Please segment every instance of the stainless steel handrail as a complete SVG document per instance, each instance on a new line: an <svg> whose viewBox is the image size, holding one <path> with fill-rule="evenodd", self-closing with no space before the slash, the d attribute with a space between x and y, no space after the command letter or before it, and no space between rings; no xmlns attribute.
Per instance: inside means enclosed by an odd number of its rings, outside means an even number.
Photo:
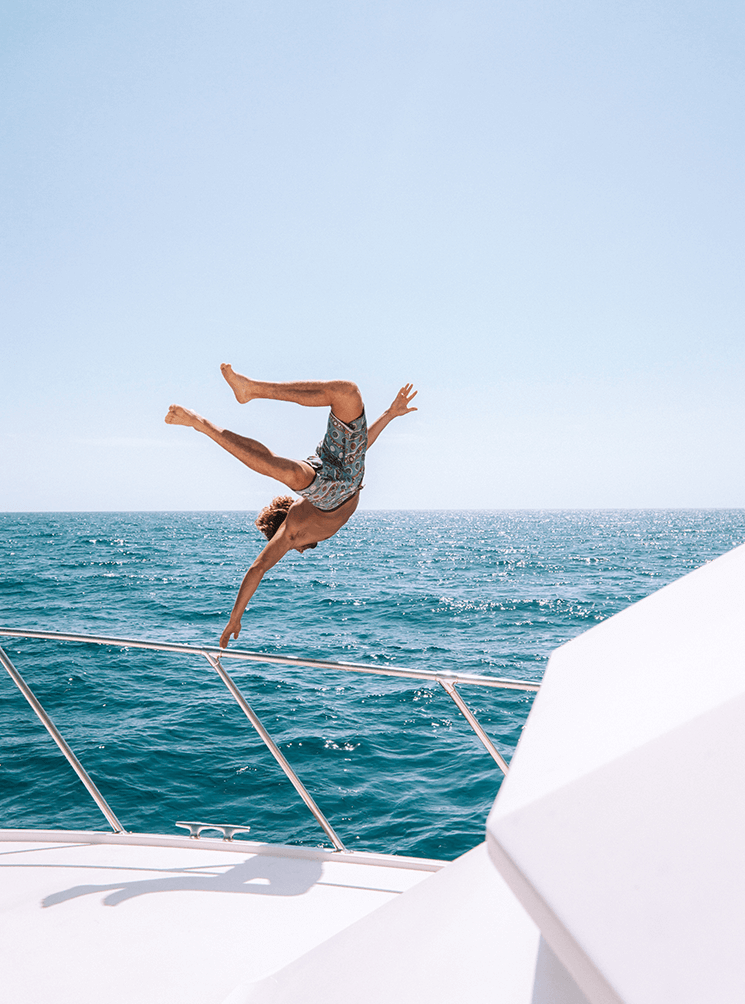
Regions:
<svg viewBox="0 0 745 1004"><path fill-rule="evenodd" d="M52 721L45 710L21 675L15 668L5 651L0 647L0 661L11 677L16 685L28 702L98 806L115 832L119 833L124 832L124 828L98 789Z"/></svg>
<svg viewBox="0 0 745 1004"><path fill-rule="evenodd" d="M365 674L427 680L433 683L448 682L458 685L471 685L502 689L512 689L537 692L541 685L535 682L470 674L405 669L392 666L371 666L358 663L311 659L238 650L222 649L216 646L197 646L174 643L156 643L140 639L125 639L108 637L0 627L0 636L68 641L189 654L204 655L208 653L218 658L226 658L270 664L317 668L325 668Z"/></svg>
<svg viewBox="0 0 745 1004"><path fill-rule="evenodd" d="M530 681L486 677L473 674L411 670L389 666L372 666L354 663L309 659L237 650L230 651L212 646L199 647L190 645L67 633L17 629L0 627L0 636L76 642L203 656L215 670L324 831L337 851L346 851L343 843L304 786L220 661L225 657L246 661L302 667L324 668L365 674L421 680L440 685L457 706L472 729L505 775L509 766L487 735L456 689L459 684L512 690L537 691L541 685ZM0 660L43 722L117 833L123 828L35 697L0 647Z"/></svg>

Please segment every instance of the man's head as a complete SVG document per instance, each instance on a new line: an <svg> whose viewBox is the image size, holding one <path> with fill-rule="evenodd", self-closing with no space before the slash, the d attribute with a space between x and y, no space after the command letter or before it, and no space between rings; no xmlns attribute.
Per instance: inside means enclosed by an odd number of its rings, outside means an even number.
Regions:
<svg viewBox="0 0 745 1004"><path fill-rule="evenodd" d="M274 498L271 503L263 508L259 513L255 523L258 529L270 540L274 537L285 520L290 507L294 504L294 499L289 496L280 496ZM304 546L302 550L316 547L315 542Z"/></svg>
<svg viewBox="0 0 745 1004"><path fill-rule="evenodd" d="M294 502L293 498L289 496L280 496L274 498L269 505L265 506L259 513L255 523L258 529L270 540L273 538L286 518L288 510Z"/></svg>

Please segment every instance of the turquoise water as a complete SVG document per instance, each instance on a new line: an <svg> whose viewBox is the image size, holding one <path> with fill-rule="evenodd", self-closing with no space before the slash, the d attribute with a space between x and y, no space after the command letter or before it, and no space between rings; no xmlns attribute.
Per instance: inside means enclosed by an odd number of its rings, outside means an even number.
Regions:
<svg viewBox="0 0 745 1004"><path fill-rule="evenodd" d="M238 647L265 652L539 679L553 648L677 577L745 541L745 510L618 511L361 512L333 539L302 555L292 554L267 575L246 614ZM7 638L2 643L128 830L172 833L181 818L251 824L251 839L319 844L325 837L213 671L202 658ZM502 776L443 690L412 682L229 662L230 672L346 844L353 848L451 859L479 842ZM242 575L263 542L249 513L144 513L0 514L0 625L214 645L225 625ZM0 826L106 827L105 821L5 673L0 678ZM463 695L508 760L530 709L531 695L464 688Z"/></svg>

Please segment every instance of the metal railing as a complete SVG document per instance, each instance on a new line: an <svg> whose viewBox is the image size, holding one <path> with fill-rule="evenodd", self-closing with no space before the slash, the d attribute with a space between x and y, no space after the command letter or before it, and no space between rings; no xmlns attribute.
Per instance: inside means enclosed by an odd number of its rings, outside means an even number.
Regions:
<svg viewBox="0 0 745 1004"><path fill-rule="evenodd" d="M472 729L505 775L509 767L456 689L463 685L512 690L537 691L540 685L534 682L461 673L442 672L302 658L212 647L56 632L26 630L0 627L0 636L74 642L202 656L217 673L337 851L346 851L345 846L271 737L221 662L225 658L242 661L299 667L329 669L361 674L419 680L440 685L454 702ZM0 646L0 661L79 777L115 832L124 832L123 827L38 700Z"/></svg>

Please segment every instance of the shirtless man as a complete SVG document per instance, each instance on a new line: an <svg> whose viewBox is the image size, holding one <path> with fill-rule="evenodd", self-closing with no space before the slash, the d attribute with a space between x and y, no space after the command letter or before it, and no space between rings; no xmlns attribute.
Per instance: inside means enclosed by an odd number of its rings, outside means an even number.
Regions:
<svg viewBox="0 0 745 1004"><path fill-rule="evenodd" d="M188 426L208 436L252 470L276 479L302 497L294 501L288 496L275 498L259 515L256 524L270 540L244 576L228 624L220 637L220 647L226 648L230 637L238 639L243 613L266 571L292 550L302 552L333 536L349 519L357 508L363 476L366 450L394 418L418 410L410 404L416 394L410 383L401 388L390 407L367 429L363 402L357 385L348 381L320 381L275 383L253 380L234 372L230 364L221 364L222 373L240 404L256 399L282 400L310 407L331 407L326 434L315 455L305 460L293 460L277 456L261 443L221 428L191 410L173 404L164 419L169 424Z"/></svg>

